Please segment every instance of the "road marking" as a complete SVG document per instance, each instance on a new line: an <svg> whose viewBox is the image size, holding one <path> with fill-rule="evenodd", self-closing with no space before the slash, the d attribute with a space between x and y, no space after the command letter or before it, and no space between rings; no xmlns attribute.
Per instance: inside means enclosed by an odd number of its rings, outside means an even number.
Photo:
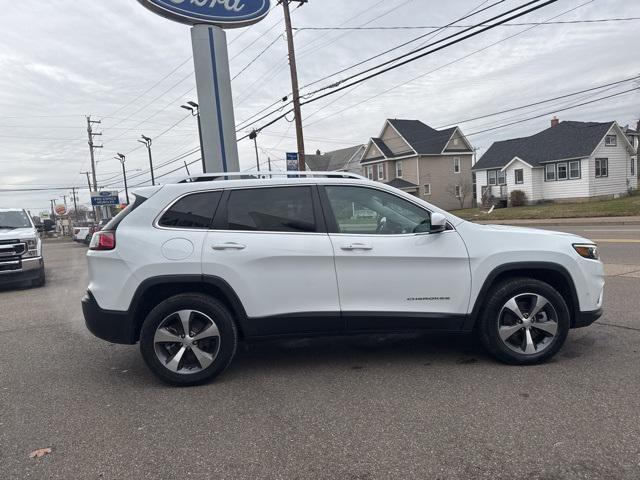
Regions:
<svg viewBox="0 0 640 480"><path fill-rule="evenodd" d="M640 244L640 239L591 239L595 242L600 243L627 243L636 244L636 243Z"/></svg>

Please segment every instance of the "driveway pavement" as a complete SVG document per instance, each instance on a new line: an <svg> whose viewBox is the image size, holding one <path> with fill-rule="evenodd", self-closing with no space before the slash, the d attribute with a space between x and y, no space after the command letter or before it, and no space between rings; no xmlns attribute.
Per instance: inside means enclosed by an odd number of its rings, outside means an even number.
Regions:
<svg viewBox="0 0 640 480"><path fill-rule="evenodd" d="M407 335L276 341L243 346L231 368L216 383L196 388L171 388L157 382L144 365L136 347L112 345L94 338L83 326L79 301L87 284L84 247L66 242L46 243L48 285L42 289L0 290L0 479L168 479L172 478L269 479L555 479L640 479L640 279L608 268L605 316L590 328L571 331L566 345L550 363L533 367L513 367L500 364L487 357L470 337ZM611 265L640 266L639 244L602 243L602 256ZM624 232L592 232L611 240L640 239L640 233L620 227ZM31 460L28 454L40 448L51 448L51 453Z"/></svg>

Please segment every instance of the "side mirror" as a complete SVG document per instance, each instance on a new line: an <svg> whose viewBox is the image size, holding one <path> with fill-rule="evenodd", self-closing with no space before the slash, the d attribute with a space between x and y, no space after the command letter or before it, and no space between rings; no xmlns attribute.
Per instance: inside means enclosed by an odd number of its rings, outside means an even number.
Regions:
<svg viewBox="0 0 640 480"><path fill-rule="evenodd" d="M433 234L436 233L440 233L446 230L446 226L447 222L446 217L440 213L434 212L431 215L431 220L429 233Z"/></svg>

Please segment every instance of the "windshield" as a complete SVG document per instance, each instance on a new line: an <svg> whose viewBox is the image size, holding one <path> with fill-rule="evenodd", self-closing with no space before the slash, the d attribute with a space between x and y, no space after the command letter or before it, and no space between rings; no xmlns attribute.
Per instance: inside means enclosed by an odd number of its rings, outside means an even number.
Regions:
<svg viewBox="0 0 640 480"><path fill-rule="evenodd" d="M31 222L27 214L23 211L0 211L0 228L7 228L11 229L22 228L31 228L32 226Z"/></svg>

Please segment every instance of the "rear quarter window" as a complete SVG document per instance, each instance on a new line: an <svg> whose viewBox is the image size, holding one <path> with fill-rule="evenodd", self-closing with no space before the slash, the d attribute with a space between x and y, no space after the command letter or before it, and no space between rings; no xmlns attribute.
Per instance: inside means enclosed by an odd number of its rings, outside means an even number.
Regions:
<svg viewBox="0 0 640 480"><path fill-rule="evenodd" d="M101 230L115 231L120 223L134 210L144 203L148 198L138 195L134 199L128 206L109 221Z"/></svg>
<svg viewBox="0 0 640 480"><path fill-rule="evenodd" d="M181 198L177 201L163 214L158 223L160 227L199 229L207 229L211 228L211 224L222 195L222 191L210 191L190 194Z"/></svg>

